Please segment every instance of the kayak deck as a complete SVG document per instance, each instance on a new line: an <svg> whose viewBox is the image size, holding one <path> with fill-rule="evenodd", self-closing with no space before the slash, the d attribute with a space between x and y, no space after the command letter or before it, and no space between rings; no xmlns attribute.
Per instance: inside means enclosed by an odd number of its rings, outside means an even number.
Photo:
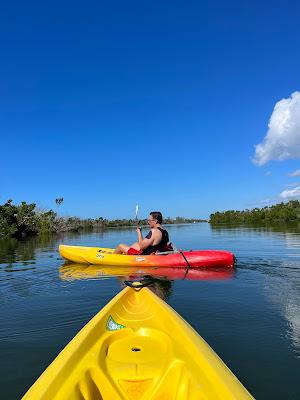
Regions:
<svg viewBox="0 0 300 400"><path fill-rule="evenodd" d="M165 254L141 255L126 255L114 254L114 249L110 248L104 248L77 246L59 245L59 251L62 257L68 261L75 263L77 263L112 266L133 266L152 267L156 266L165 267L182 267L186 268L188 266L195 268L225 267L232 268L234 265L235 260L233 254L227 251L217 250L202 250L173 252L169 252Z"/></svg>
<svg viewBox="0 0 300 400"><path fill-rule="evenodd" d="M183 400L252 399L252 397L238 380L207 344L176 312L148 289L144 288L138 291L130 288L125 288L92 319L75 337L57 357L25 395L22 400L138 400Z"/></svg>

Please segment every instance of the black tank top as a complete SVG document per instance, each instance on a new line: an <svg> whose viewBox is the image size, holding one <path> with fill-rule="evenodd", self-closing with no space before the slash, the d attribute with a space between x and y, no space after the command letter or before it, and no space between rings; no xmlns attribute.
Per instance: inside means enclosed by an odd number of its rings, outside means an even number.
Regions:
<svg viewBox="0 0 300 400"><path fill-rule="evenodd" d="M163 251L167 245L169 241L169 236L167 231L166 230L159 227L156 229L159 229L162 234L162 238L160 242L159 243L155 245L151 245L145 249L143 250L142 254L144 255L148 255L157 251ZM147 239L150 239L152 235L152 234L151 230L146 236Z"/></svg>

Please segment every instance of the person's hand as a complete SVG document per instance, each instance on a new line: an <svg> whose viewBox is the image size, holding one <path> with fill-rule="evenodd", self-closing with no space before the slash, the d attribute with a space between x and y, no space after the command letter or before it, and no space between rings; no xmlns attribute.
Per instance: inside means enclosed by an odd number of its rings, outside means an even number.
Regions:
<svg viewBox="0 0 300 400"><path fill-rule="evenodd" d="M142 228L138 226L136 228L137 233L141 232L142 230Z"/></svg>

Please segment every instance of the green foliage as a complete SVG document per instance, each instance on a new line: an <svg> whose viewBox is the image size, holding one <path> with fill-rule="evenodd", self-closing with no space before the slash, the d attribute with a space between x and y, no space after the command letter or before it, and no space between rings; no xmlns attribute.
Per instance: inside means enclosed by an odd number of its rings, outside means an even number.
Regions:
<svg viewBox="0 0 300 400"><path fill-rule="evenodd" d="M36 205L34 203L30 204L23 202L18 206L12 204L12 200L8 200L4 205L0 206L0 237L19 237L36 234L38 231L35 209Z"/></svg>
<svg viewBox="0 0 300 400"><path fill-rule="evenodd" d="M261 208L255 208L251 210L246 209L242 211L229 210L224 212L218 212L211 214L209 222L213 224L225 223L226 224L260 224L281 223L296 222L300 221L300 202L297 200L293 200L286 203L280 203L272 206Z"/></svg>
<svg viewBox="0 0 300 400"><path fill-rule="evenodd" d="M38 213L36 215L39 232L40 233L54 232L57 231L57 226L58 222L57 219L57 215L53 210L49 210L49 211Z"/></svg>

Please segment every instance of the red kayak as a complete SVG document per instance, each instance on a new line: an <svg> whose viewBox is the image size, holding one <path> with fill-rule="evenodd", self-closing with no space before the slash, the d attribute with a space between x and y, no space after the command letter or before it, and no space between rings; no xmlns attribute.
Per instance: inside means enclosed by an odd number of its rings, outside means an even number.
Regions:
<svg viewBox="0 0 300 400"><path fill-rule="evenodd" d="M191 250L189 251L181 251L166 255L162 255L146 256L149 257L153 257L157 266L161 267L180 267L203 268L233 268L235 261L235 256L231 252L218 250Z"/></svg>

